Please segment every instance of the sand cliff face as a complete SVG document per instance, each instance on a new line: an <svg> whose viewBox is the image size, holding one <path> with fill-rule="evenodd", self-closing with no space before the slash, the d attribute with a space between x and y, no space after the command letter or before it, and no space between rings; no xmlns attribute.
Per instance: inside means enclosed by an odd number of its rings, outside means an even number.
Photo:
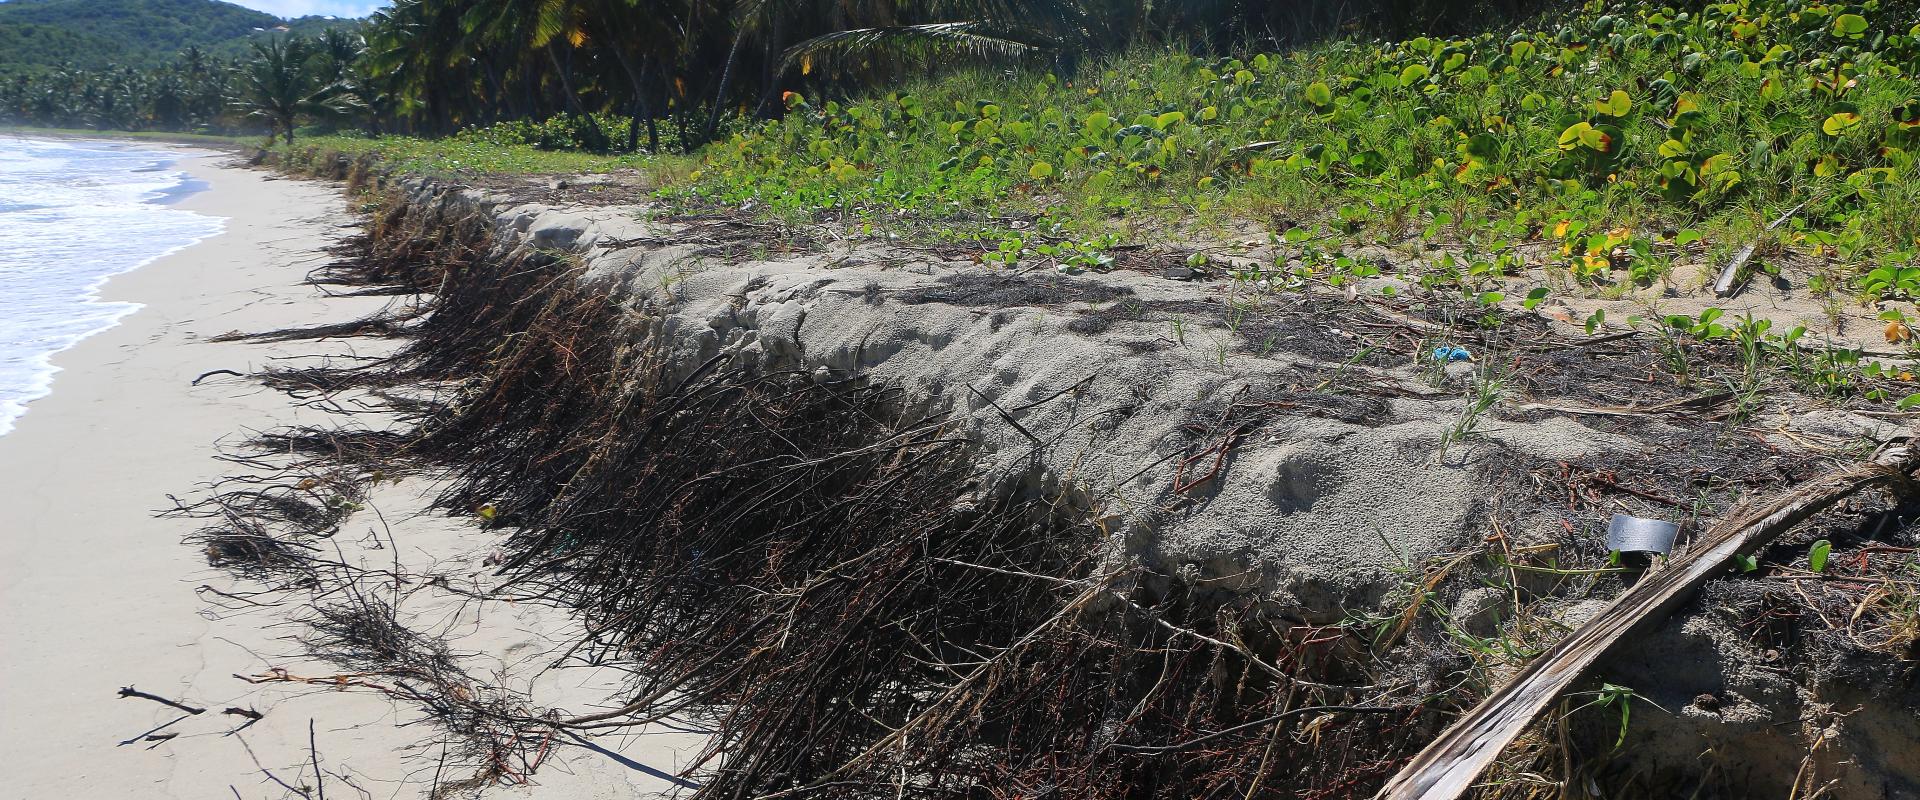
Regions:
<svg viewBox="0 0 1920 800"><path fill-rule="evenodd" d="M669 368L683 373L718 357L761 371L800 370L832 382L860 377L900 389L903 402L949 413L956 432L980 443L987 492L1025 481L1017 490L1066 492L1114 536L1114 559L1147 558L1159 568L1256 592L1299 613L1322 619L1376 599L1397 579L1395 568L1456 548L1487 527L1489 489L1470 444L1442 455L1442 438L1466 408L1459 377L1431 380L1413 362L1381 357L1350 363L1383 329L1420 332L1419 324L1379 314L1366 303L1225 290L1222 286L1138 273L1065 275L1046 265L1003 269L869 240L819 242L799 253L755 254L757 236L725 222L649 221L646 205L564 209L502 201L417 180L404 184L409 207L432 218L476 220L492 232L496 252L521 247L560 254L585 266L577 278L621 308L628 333L659 348ZM1631 439L1587 427L1571 417L1502 421L1484 444L1529 459L1566 459L1633 447ZM1235 314L1278 321L1235 331Z"/></svg>
<svg viewBox="0 0 1920 800"><path fill-rule="evenodd" d="M551 583L606 633L594 645L649 672L628 713L706 710L719 729L710 793L793 789L860 795L859 786L1050 785L1080 796L1232 790L1365 795L1450 715L1638 574L1608 564L1600 535L1613 512L1700 523L1739 497L1814 475L1844 442L1890 435L1893 425L1842 409L1726 410L1660 373L1658 351L1628 336L1596 341L1530 314L1479 324L1441 302L1293 292L1159 271L1069 275L1049 265L989 266L956 250L772 226L741 216L669 218L648 204L553 206L411 178L387 184L367 261L438 298L397 371L450 388L446 405L422 426L420 453L449 461L454 477L442 503L518 528L504 566ZM1920 774L1884 752L1916 705L1910 675L1884 659L1903 645L1778 626L1780 581L1726 580L1597 675L1633 688L1632 748L1610 749L1622 719L1612 706L1570 717L1570 739L1530 741L1513 756L1516 771L1552 771L1595 785L1780 792L1828 784L1843 797L1910 797ZM1875 499L1818 518L1801 538L1911 545L1899 511ZM1469 349L1475 362L1436 364L1433 349ZM1269 767L1274 724L1297 729ZM1838 713L1835 697L1893 697Z"/></svg>

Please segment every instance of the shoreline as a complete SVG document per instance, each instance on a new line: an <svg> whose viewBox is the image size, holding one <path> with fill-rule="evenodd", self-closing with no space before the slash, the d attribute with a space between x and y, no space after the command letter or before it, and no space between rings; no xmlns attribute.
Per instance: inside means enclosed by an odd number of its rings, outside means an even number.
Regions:
<svg viewBox="0 0 1920 800"><path fill-rule="evenodd" d="M420 715L386 697L294 682L249 682L245 676L339 672L309 657L298 624L311 605L222 602L253 589L208 566L204 554L181 542L205 521L154 516L180 497L188 501L235 468L217 459L216 445L279 426L325 422L327 414L249 379L226 377L189 383L210 370L251 373L276 362L374 351L363 341L214 342L210 337L355 319L384 307L387 298L331 298L300 282L354 223L340 190L331 185L222 165L224 154L182 156L174 166L209 186L172 206L228 219L221 232L105 280L96 293L99 302L135 302L140 308L49 357L59 375L57 390L39 398L0 441L0 502L9 535L0 538L0 671L0 703L13 723L0 732L0 746L17 757L10 788L20 797L279 797L314 777L310 761L347 797L355 785L380 796L407 796L438 781L427 731L402 726ZM503 614L488 603L488 626L426 598L408 601L460 624L462 653L501 654L499 675L531 686L546 677L514 672L540 652L547 631L574 622L561 611L526 608ZM493 540L468 525L423 512L429 488L421 482L385 488L379 498L395 549L377 558L451 560ZM536 783L563 796L635 796L656 779L596 757L539 775ZM604 740L601 745L672 771L679 751L631 749ZM602 702L618 686L566 674L566 680L591 690L574 703ZM192 715L145 699L116 697L124 686L205 710Z"/></svg>
<svg viewBox="0 0 1920 800"><path fill-rule="evenodd" d="M192 212L215 223L215 230L168 248L131 266L95 278L75 296L81 307L113 312L98 321L98 328L74 336L54 349L35 354L26 360L36 379L17 400L19 410L11 416L0 416L0 437L10 433L35 403L49 396L62 367L54 363L54 358L88 339L121 325L126 318L140 311L145 305L136 301L104 298L102 293L113 279L148 267L224 233L228 217ZM208 182L191 174L182 166L183 162L224 157L223 153L187 145L99 139L111 144L124 144L151 152L167 154L170 158L160 170L183 174L179 184L155 192L156 197L144 198L142 202L164 208L193 211L182 204L212 188ZM80 137L39 136L44 140L86 141ZM17 139L31 139L37 137L0 131Z"/></svg>

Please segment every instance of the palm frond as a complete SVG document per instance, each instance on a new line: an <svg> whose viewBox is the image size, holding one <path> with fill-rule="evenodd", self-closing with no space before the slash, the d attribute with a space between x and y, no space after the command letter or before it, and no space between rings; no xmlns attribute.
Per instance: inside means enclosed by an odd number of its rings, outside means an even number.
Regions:
<svg viewBox="0 0 1920 800"><path fill-rule="evenodd" d="M796 43L784 52L784 63L789 66L821 57L841 57L878 51L909 54L931 51L965 54L979 58L1014 58L1041 50L1042 46L981 32L984 24L977 22L949 22L915 25L862 28L834 32Z"/></svg>

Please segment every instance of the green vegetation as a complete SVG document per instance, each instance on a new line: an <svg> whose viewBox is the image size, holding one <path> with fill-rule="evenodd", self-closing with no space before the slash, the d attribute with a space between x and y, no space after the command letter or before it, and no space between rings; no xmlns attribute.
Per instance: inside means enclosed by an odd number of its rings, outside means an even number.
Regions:
<svg viewBox="0 0 1920 800"><path fill-rule="evenodd" d="M250 41L266 38L282 29L298 34L317 34L323 29L348 23L317 17L288 20L218 0L10 0L0 4L0 76L60 69L96 71L117 67L152 68L173 61L178 54L191 48L211 59L228 59L245 55Z"/></svg>
<svg viewBox="0 0 1920 800"><path fill-rule="evenodd" d="M358 36L341 29L329 29L314 37L262 37L243 44L249 57L222 61L197 48L188 48L172 63L146 70L115 68L93 71L65 67L35 74L21 74L0 83L0 123L45 127L129 131L156 130L226 135L284 129L290 119L323 122L347 122L348 111L358 115L352 121L365 121L366 110L379 108L383 102L364 78L361 43Z"/></svg>
<svg viewBox="0 0 1920 800"><path fill-rule="evenodd" d="M1014 4L979 0L879 3L707 0L541 0L398 0L366 20L351 74L352 85L367 101L360 122L368 131L439 135L501 123L571 117L582 130L581 146L596 150L690 151L726 133L736 120L780 116L784 91L842 97L891 83L903 74L928 75L986 62L1002 68L1070 67L1079 59L1146 43L1234 45L1245 42L1294 43L1337 33L1429 31L1451 32L1528 12L1540 0L1517 0L1501 5L1442 0L1295 5L1151 3L1138 0L1052 0ZM132 129L188 125L152 110L168 76L183 69L179 62L148 71L75 68L15 84L0 96L0 118L46 125L83 125ZM598 122L610 113L643 121L614 132ZM30 0L35 3L199 2L204 0ZM77 45L62 43L37 49L51 54Z"/></svg>
<svg viewBox="0 0 1920 800"><path fill-rule="evenodd" d="M980 239L1005 264L1035 255L1073 271L1109 269L1111 246L1264 229L1289 259L1234 276L1292 287L1380 276L1380 264L1348 253L1355 241L1410 247L1426 264L1419 285L1454 287L1489 309L1505 297L1504 280L1535 268L1609 298L1664 280L1677 263L1723 262L1739 248L1764 243L1750 271L1809 268L1817 292L1906 301L1920 294L1920 271L1911 267L1920 233L1913 150L1920 141L1920 35L1909 6L1754 0L1676 7L1598 4L1495 32L1373 41L1350 38L1257 54L1240 46L1276 26L1279 12L1088 0L1025 4L906 4L831 17L808 4L594 6L594 0L529 4L400 0L353 33L255 43L246 62L223 64L195 51L155 71L21 79L0 90L0 116L33 125L242 133L453 134L447 145L398 144L408 162L519 171L567 159L530 156L537 151L698 152L701 167L668 195L686 205L749 207L784 215L934 227L939 234ZM1351 23L1382 31L1437 25L1448 9L1433 3L1298 15L1263 41L1300 42ZM902 85L885 85L906 63L938 64ZM1016 217L1040 223L1017 234L999 223ZM669 20L685 35L663 40ZM1231 54L1200 54L1201 42Z"/></svg>
<svg viewBox="0 0 1920 800"><path fill-rule="evenodd" d="M1745 0L1685 10L1589 8L1556 24L1460 39L1422 37L1390 44L1335 43L1286 53L1235 58L1135 53L1077 75L979 73L920 83L882 97L845 103L788 98L794 112L711 146L683 201L765 205L778 212L886 219L904 210L935 220L1038 214L1074 235L1121 227L1174 239L1198 223L1255 220L1301 241L1327 234L1395 241L1412 235L1462 252L1442 260L1464 275L1505 274L1543 258L1582 281L1647 283L1663 274L1675 256L1711 243L1732 249L1790 206L1808 204L1779 234L1795 255L1830 267L1847 279L1881 269L1880 295L1907 291L1898 268L1911 262L1920 225L1912 148L1920 138L1920 42L1906 17L1876 7ZM1555 245L1542 255L1522 245L1544 238Z"/></svg>
<svg viewBox="0 0 1920 800"><path fill-rule="evenodd" d="M572 174L603 172L624 168L659 168L656 160L640 155L605 155L571 151L542 150L528 144L501 144L473 134L439 139L388 136L375 139L334 135L301 138L298 148L280 147L281 152L295 168L314 159L344 155L351 157L372 154L385 167L405 173L444 177L490 175Z"/></svg>

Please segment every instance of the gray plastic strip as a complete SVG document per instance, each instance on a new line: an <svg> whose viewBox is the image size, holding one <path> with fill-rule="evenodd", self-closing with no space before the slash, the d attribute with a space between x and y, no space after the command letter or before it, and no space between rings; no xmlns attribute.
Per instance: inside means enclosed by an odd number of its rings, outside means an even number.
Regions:
<svg viewBox="0 0 1920 800"><path fill-rule="evenodd" d="M1607 544L1610 550L1625 552L1648 552L1662 554L1669 553L1678 534L1678 525L1665 521L1617 514L1612 517L1607 534Z"/></svg>

